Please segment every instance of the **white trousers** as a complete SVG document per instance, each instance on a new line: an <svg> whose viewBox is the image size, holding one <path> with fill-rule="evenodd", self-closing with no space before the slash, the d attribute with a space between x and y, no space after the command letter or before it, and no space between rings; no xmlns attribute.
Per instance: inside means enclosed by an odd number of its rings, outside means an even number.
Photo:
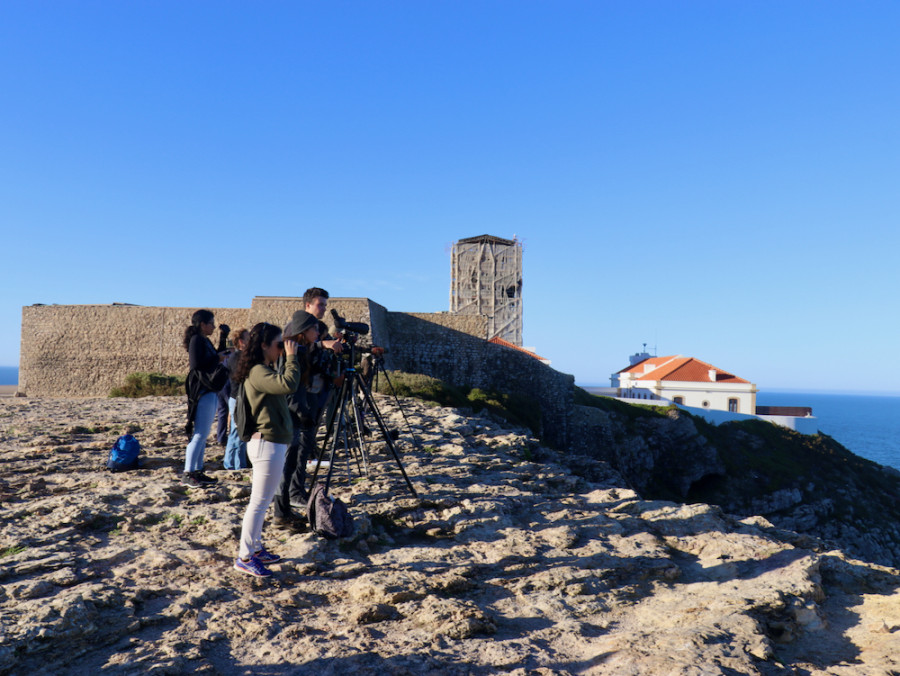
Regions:
<svg viewBox="0 0 900 676"><path fill-rule="evenodd" d="M287 448L287 444L279 444L260 439L251 439L247 444L248 456L252 464L252 486L250 500L243 520L239 550L239 557L246 559L262 548L262 530L266 512L278 488L282 476Z"/></svg>

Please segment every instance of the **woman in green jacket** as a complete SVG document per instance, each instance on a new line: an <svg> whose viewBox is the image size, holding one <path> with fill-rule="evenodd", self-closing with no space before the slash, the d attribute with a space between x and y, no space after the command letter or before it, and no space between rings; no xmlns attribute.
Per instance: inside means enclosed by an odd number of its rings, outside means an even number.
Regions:
<svg viewBox="0 0 900 676"><path fill-rule="evenodd" d="M272 574L265 565L279 561L281 557L267 551L262 545L262 529L266 511L276 492L282 475L287 447L292 438L292 423L286 397L297 389L301 376L300 366L296 356L298 344L291 340L282 341L281 329L268 323L259 323L251 329L247 348L243 351L234 376L235 383L242 383L258 430L247 444L248 455L253 467L251 497L243 520L238 557L235 561L234 569L259 577L267 577ZM285 366L282 373L277 372L273 367L283 351L285 355Z"/></svg>

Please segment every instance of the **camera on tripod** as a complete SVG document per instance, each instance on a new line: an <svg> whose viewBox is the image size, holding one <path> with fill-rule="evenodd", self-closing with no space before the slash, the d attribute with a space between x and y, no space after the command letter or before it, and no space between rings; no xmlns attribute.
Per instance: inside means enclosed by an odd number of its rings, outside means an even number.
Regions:
<svg viewBox="0 0 900 676"><path fill-rule="evenodd" d="M349 322L339 315L334 308L330 311L335 323L335 329L344 334L344 339L348 342L355 342L359 335L367 335L369 332L369 325L361 322Z"/></svg>

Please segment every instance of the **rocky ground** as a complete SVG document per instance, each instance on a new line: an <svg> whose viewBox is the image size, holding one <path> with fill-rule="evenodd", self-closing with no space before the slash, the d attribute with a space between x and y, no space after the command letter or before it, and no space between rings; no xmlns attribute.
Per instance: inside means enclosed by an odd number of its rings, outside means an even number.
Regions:
<svg viewBox="0 0 900 676"><path fill-rule="evenodd" d="M207 469L220 483L207 491L184 488L177 480L184 458L182 398L141 399L0 399L0 673L59 674L393 674L690 675L713 674L900 674L900 577L897 570L853 560L810 537L778 529L761 517L738 519L707 505L643 500L602 462L546 450L521 430L410 400L403 406L422 448L416 449L405 432L402 459L419 495L411 497L385 448L373 448L369 478L342 470L335 492L349 504L357 522L354 536L338 541L266 529L267 547L286 558L265 581L232 570L241 518L248 498L250 471L224 472L218 449L207 452ZM108 448L119 434L131 431L144 446L143 470L113 475L103 470ZM380 399L391 426L406 429L397 407Z"/></svg>

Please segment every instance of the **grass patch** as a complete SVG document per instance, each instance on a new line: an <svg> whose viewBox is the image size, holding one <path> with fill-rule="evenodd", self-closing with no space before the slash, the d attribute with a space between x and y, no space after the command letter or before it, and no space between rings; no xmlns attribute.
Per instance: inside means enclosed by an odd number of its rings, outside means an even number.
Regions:
<svg viewBox="0 0 900 676"><path fill-rule="evenodd" d="M0 558L3 558L16 555L27 549L27 547L23 545L6 548L0 551Z"/></svg>
<svg viewBox="0 0 900 676"><path fill-rule="evenodd" d="M389 376L395 392L399 397L412 397L436 403L442 406L471 409L476 413L486 410L515 425L528 428L537 436L541 428L541 413L539 404L535 399L523 394L511 394L477 388L457 387L426 375L392 371ZM384 394L392 394L386 378L379 377L375 391Z"/></svg>
<svg viewBox="0 0 900 676"><path fill-rule="evenodd" d="M108 426L98 425L88 427L88 426L77 425L69 428L68 433L73 434L96 434L108 432L110 428Z"/></svg>
<svg viewBox="0 0 900 676"><path fill-rule="evenodd" d="M184 376L167 375L159 373L151 373L137 372L127 375L123 386L114 388L109 393L109 397L119 397L136 398L150 396L171 396L183 394L185 380Z"/></svg>

